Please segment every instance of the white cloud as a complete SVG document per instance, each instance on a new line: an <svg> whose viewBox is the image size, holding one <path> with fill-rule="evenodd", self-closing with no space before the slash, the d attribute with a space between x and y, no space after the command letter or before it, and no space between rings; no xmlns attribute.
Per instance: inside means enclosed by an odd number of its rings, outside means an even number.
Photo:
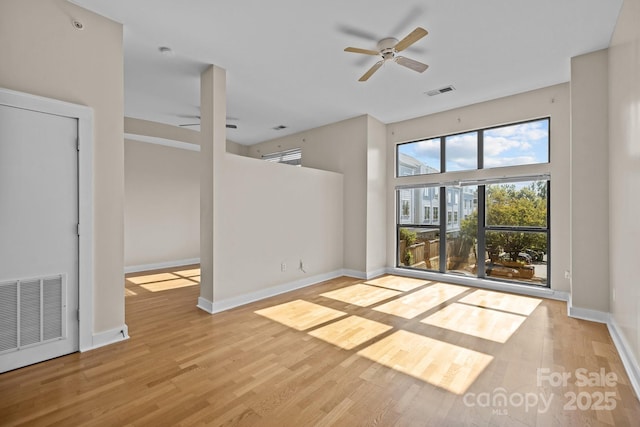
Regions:
<svg viewBox="0 0 640 427"><path fill-rule="evenodd" d="M484 162L484 168L491 168L509 166L529 164L534 164L539 162L532 156L519 156L515 157L485 157Z"/></svg>
<svg viewBox="0 0 640 427"><path fill-rule="evenodd" d="M496 156L506 151L512 150L527 151L532 149L531 143L526 140L513 138L489 136L485 135L484 144L484 150L485 156Z"/></svg>
<svg viewBox="0 0 640 427"><path fill-rule="evenodd" d="M537 121L535 122L525 123L521 124L492 129L485 131L485 136L502 137L508 138L511 137L521 140L528 141L536 141L547 138L548 134L548 130L545 121Z"/></svg>
<svg viewBox="0 0 640 427"><path fill-rule="evenodd" d="M431 139L427 140L419 141L413 144L409 144L412 148L414 152L417 157L440 158L440 139Z"/></svg>

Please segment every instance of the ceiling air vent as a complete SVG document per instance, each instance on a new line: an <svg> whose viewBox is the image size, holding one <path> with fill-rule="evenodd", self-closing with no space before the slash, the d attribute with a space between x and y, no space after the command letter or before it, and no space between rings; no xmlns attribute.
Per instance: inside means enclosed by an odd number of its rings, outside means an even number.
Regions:
<svg viewBox="0 0 640 427"><path fill-rule="evenodd" d="M429 96L433 96L453 91L456 89L451 85L437 89L424 92Z"/></svg>

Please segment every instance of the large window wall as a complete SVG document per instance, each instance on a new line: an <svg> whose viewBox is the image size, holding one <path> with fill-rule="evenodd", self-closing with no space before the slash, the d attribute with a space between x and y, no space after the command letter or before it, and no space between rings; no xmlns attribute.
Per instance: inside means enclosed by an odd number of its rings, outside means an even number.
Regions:
<svg viewBox="0 0 640 427"><path fill-rule="evenodd" d="M412 179L413 184L397 186L397 267L423 270L539 285L549 287L549 197L550 181L548 175L524 176L509 176L501 173L508 169L496 170L494 176L474 171L509 166L531 165L549 162L549 118L400 144L397 147L397 172L399 177L421 175L425 178ZM464 181L454 179L459 171L466 171ZM439 163L434 160L434 154L440 155Z"/></svg>

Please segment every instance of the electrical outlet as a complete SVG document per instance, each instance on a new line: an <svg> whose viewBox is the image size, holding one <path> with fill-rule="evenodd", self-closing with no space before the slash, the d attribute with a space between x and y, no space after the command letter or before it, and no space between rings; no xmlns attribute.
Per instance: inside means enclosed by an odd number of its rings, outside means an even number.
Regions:
<svg viewBox="0 0 640 427"><path fill-rule="evenodd" d="M612 290L612 301L615 302L616 300L616 290L614 287Z"/></svg>
<svg viewBox="0 0 640 427"><path fill-rule="evenodd" d="M565 270L565 271L564 275L565 279L571 279L571 274L569 270Z"/></svg>
<svg viewBox="0 0 640 427"><path fill-rule="evenodd" d="M287 267L286 265L287 264L283 262L282 264L281 262L281 271L284 272L285 272Z"/></svg>

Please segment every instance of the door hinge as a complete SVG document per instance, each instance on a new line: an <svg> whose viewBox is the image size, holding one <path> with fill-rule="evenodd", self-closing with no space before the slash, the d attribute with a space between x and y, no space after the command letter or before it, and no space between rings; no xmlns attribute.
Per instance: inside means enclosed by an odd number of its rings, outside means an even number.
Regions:
<svg viewBox="0 0 640 427"><path fill-rule="evenodd" d="M76 145L77 151L80 151L80 142L79 138L76 138Z"/></svg>
<svg viewBox="0 0 640 427"><path fill-rule="evenodd" d="M77 320L80 321L80 310L78 310L80 309L76 310L77 314Z"/></svg>
<svg viewBox="0 0 640 427"><path fill-rule="evenodd" d="M81 224L77 223L77 235L80 236L80 225Z"/></svg>

